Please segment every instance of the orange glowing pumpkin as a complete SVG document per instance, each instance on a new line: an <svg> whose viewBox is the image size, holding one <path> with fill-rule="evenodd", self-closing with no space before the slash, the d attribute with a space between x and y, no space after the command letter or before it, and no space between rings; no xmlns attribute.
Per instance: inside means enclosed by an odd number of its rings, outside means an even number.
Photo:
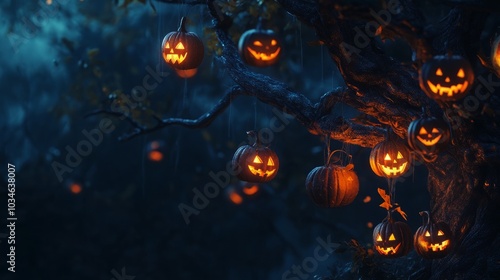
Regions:
<svg viewBox="0 0 500 280"><path fill-rule="evenodd" d="M257 183L267 182L273 179L277 174L279 167L279 160L275 152L269 148L262 145L258 136L255 132L247 132L247 134L257 136L254 145L245 145L238 148L233 157L232 162L233 169L241 171L236 175L240 180Z"/></svg>
<svg viewBox="0 0 500 280"><path fill-rule="evenodd" d="M252 66L263 67L269 66L275 64L278 60L281 50L281 45L280 41L273 30L263 30L258 28L246 31L240 38L238 46L240 54L244 62Z"/></svg>
<svg viewBox="0 0 500 280"><path fill-rule="evenodd" d="M162 44L162 52L164 60L168 65L177 70L192 70L190 71L182 71L177 74L191 77L196 73L196 69L202 62L204 55L204 47L202 42L196 34L192 32L187 32L185 25L186 18L182 17L178 30L167 34L164 38Z"/></svg>

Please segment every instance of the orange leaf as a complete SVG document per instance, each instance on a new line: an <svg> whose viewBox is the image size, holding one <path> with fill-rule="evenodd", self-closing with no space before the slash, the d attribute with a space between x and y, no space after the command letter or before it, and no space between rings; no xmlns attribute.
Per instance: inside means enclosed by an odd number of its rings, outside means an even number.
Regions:
<svg viewBox="0 0 500 280"><path fill-rule="evenodd" d="M390 210L388 209L392 208L390 195L386 194L385 190L380 188L378 188L378 192L380 196L381 196L384 201L383 203L379 205L381 207L387 210Z"/></svg>
<svg viewBox="0 0 500 280"><path fill-rule="evenodd" d="M404 220L407 220L407 214L401 209L402 208L398 206L398 207L394 209L394 210L398 212Z"/></svg>

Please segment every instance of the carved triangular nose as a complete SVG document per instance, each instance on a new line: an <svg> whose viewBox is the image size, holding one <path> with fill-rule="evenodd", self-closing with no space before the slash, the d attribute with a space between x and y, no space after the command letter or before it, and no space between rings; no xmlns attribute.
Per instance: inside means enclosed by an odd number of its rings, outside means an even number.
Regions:
<svg viewBox="0 0 500 280"><path fill-rule="evenodd" d="M172 49L171 48L170 53L174 53L174 50Z"/></svg>
<svg viewBox="0 0 500 280"><path fill-rule="evenodd" d="M450 78L448 77L446 77L445 82L449 83L450 82Z"/></svg>

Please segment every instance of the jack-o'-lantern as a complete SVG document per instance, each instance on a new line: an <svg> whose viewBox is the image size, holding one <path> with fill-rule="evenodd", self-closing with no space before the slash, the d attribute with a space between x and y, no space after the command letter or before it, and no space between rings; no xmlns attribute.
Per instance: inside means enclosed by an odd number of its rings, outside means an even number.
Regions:
<svg viewBox="0 0 500 280"><path fill-rule="evenodd" d="M253 132L248 132L248 134L255 135L256 139L254 145L245 145L238 148L233 157L232 161L232 165L235 170L239 170L237 177L241 180L249 182L261 183L262 182L267 182L273 179L277 174L279 167L279 160L275 152L269 148L262 145L258 135Z"/></svg>
<svg viewBox="0 0 500 280"><path fill-rule="evenodd" d="M376 250L380 256L387 258L397 258L406 255L411 250L412 244L412 234L410 228L406 223L398 221L394 222L389 213L387 218L376 226L373 231L373 241L375 252Z"/></svg>
<svg viewBox="0 0 500 280"><path fill-rule="evenodd" d="M419 72L419 80L421 89L432 99L444 101L454 101L463 98L471 87L474 81L474 73L468 60L458 55L437 55L424 63Z"/></svg>
<svg viewBox="0 0 500 280"><path fill-rule="evenodd" d="M444 120L431 117L426 117L417 119L411 122L408 128L408 143L411 148L419 153L428 161L433 161L437 158L437 154L442 150L447 147L450 141L450 129L448 125Z"/></svg>
<svg viewBox="0 0 500 280"><path fill-rule="evenodd" d="M498 37L494 42L492 46L492 52L491 54L492 64L497 73L498 76L500 76L500 36L498 36Z"/></svg>
<svg viewBox="0 0 500 280"><path fill-rule="evenodd" d="M320 166L313 169L308 175L306 179L306 190L309 196L316 205L320 207L337 207L350 204L354 200L358 193L359 189L359 179L353 169L354 165L350 164L343 166L328 163L324 166Z"/></svg>
<svg viewBox="0 0 500 280"><path fill-rule="evenodd" d="M423 217L423 225L418 228L414 236L414 246L417 253L421 256L428 259L441 258L447 255L451 249L452 241L452 235L449 227L445 222L432 223L429 211L424 211L419 214Z"/></svg>
<svg viewBox="0 0 500 280"><path fill-rule="evenodd" d="M281 45L280 41L273 30L263 30L258 28L249 30L243 33L239 40L238 48L241 56L244 62L252 66L264 67L272 65L276 63L279 57L281 50Z"/></svg>
<svg viewBox="0 0 500 280"><path fill-rule="evenodd" d="M410 151L403 141L396 136L392 136L376 145L372 150L370 154L370 165L375 174L382 177L391 178L399 177L405 173L410 169L411 163Z"/></svg>
<svg viewBox="0 0 500 280"><path fill-rule="evenodd" d="M185 25L186 18L182 17L178 30L167 34L164 38L162 44L162 52L164 60L168 65L177 70L183 70L196 69L202 62L204 55L204 47L202 42L196 34L192 32L187 32Z"/></svg>

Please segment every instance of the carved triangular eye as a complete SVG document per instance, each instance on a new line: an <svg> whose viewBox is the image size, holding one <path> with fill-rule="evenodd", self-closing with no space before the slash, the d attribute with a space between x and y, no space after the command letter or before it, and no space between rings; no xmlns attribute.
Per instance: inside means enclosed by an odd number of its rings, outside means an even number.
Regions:
<svg viewBox="0 0 500 280"><path fill-rule="evenodd" d="M167 42L166 47L168 50L170 47L169 42Z"/></svg>
<svg viewBox="0 0 500 280"><path fill-rule="evenodd" d="M426 237L430 237L431 236L429 231L426 231L425 234Z"/></svg>
<svg viewBox="0 0 500 280"><path fill-rule="evenodd" d="M271 157L269 157L267 165L270 166L274 166L274 162Z"/></svg>
<svg viewBox="0 0 500 280"><path fill-rule="evenodd" d="M398 159L403 159L404 158L402 154L400 154L402 153L398 151L397 158Z"/></svg>
<svg viewBox="0 0 500 280"><path fill-rule="evenodd" d="M273 39L271 42L272 47L273 46L277 45L277 41Z"/></svg>
<svg viewBox="0 0 500 280"><path fill-rule="evenodd" d="M441 68L438 68L435 74L438 76L443 76L443 72L442 72Z"/></svg>
<svg viewBox="0 0 500 280"><path fill-rule="evenodd" d="M253 163L263 163L262 159L257 155L256 155L253 161Z"/></svg>
<svg viewBox="0 0 500 280"><path fill-rule="evenodd" d="M396 239L394 235L395 234L391 234L389 238L389 241L395 241Z"/></svg>
<svg viewBox="0 0 500 280"><path fill-rule="evenodd" d="M439 236L443 236L444 234L444 232L443 231L439 230L437 234Z"/></svg>
<svg viewBox="0 0 500 280"><path fill-rule="evenodd" d="M379 242L383 241L381 236L382 235L378 234L376 240L377 241Z"/></svg>
<svg viewBox="0 0 500 280"><path fill-rule="evenodd" d="M183 46L182 42L180 42L176 45L175 49L183 49L181 50L185 49L184 44Z"/></svg>
<svg viewBox="0 0 500 280"><path fill-rule="evenodd" d="M439 130L437 128L433 128L432 131L432 133L439 133Z"/></svg>
<svg viewBox="0 0 500 280"><path fill-rule="evenodd" d="M256 46L262 47L264 45L259 41L254 41L253 45L254 44Z"/></svg>
<svg viewBox="0 0 500 280"><path fill-rule="evenodd" d="M460 68L457 74L457 77L464 78L465 76L464 70L461 68Z"/></svg>
<svg viewBox="0 0 500 280"><path fill-rule="evenodd" d="M420 135L428 134L427 130L423 127L422 127L419 132Z"/></svg>
<svg viewBox="0 0 500 280"><path fill-rule="evenodd" d="M387 153L384 159L384 160L389 161L391 160L391 158L389 154Z"/></svg>

